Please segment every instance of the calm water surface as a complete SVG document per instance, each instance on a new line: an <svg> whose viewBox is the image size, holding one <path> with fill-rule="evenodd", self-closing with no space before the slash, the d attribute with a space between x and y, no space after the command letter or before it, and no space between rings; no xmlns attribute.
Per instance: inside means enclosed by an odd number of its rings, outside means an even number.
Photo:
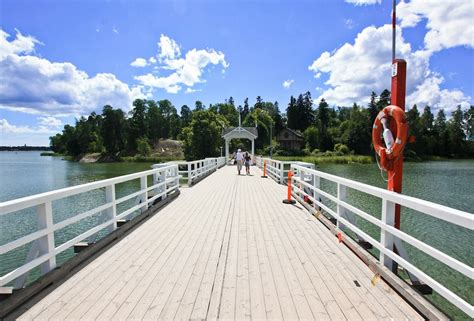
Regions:
<svg viewBox="0 0 474 321"><path fill-rule="evenodd" d="M151 164L135 163L85 164L65 161L58 157L41 157L39 152L0 152L0 202L61 188L122 175L149 169ZM474 213L474 160L444 161L405 164L402 193L458 209L470 213ZM474 236L468 229L452 225L417 212L402 208L402 230L469 265L474 267ZM453 291L472 304L474 303L474 282L425 255L405 244L411 261L435 279L444 283ZM319 166L319 170L383 188L387 187L376 165L359 164L343 165L326 164ZM97 206L105 201L104 191L95 191L53 203L54 222L57 222ZM0 246L37 229L34 210L0 217ZM375 217L380 217L381 202L370 196L350 190L348 196L350 202ZM54 233L57 245L100 223L100 214L85 220L80 221L69 228ZM31 243L19 249L0 256L0 276L23 264ZM465 319L465 315L437 295L433 295L428 298L457 319ZM379 241L380 231L377 227L362 219L357 219L357 225ZM118 198L139 188L139 181L117 186ZM337 186L323 180L322 187L335 195ZM73 255L72 251L67 251L57 258L60 263ZM378 256L377 252L373 251L374 256ZM34 272L30 279L36 277ZM328 206L334 206L327 201Z"/></svg>

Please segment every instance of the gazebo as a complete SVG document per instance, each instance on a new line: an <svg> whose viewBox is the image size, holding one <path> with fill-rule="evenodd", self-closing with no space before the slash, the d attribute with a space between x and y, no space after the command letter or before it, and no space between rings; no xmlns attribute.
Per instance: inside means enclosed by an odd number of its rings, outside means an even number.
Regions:
<svg viewBox="0 0 474 321"><path fill-rule="evenodd" d="M256 127L242 127L241 125L240 116L239 119L239 127L230 127L224 128L223 132L222 137L225 141L225 154L227 161L229 157L229 144L232 139L249 139L252 143L251 154L254 155L255 140L258 136L258 132Z"/></svg>

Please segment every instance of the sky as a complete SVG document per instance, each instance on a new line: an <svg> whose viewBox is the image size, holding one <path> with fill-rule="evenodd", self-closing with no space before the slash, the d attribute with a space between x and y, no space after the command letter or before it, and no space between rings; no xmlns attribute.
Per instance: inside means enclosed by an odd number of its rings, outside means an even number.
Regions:
<svg viewBox="0 0 474 321"><path fill-rule="evenodd" d="M268 0L255 1L205 0L127 1L77 0L71 1L49 0L0 0L0 145L49 145L49 137L62 130L64 124L73 124L78 117L100 112L106 104L129 111L135 98L169 99L179 111L183 104L193 107L197 99L207 105L222 102L232 96L237 105L242 105L246 96L253 105L258 95L266 101L279 101L280 111L284 113L291 96L310 91L316 104L323 97L332 106L350 106L355 102L366 107L372 90L378 94L385 88L390 89L391 41L391 22L392 0L296 0L290 1ZM435 113L442 107L449 114L459 104L465 108L473 104L474 90L474 0L397 0L397 57L407 61L407 109L416 103L420 109L429 104Z"/></svg>

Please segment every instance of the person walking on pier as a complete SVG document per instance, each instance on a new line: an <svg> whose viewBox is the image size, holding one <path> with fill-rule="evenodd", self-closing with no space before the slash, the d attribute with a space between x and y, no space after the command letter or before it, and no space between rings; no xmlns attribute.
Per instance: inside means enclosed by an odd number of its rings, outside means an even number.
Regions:
<svg viewBox="0 0 474 321"><path fill-rule="evenodd" d="M240 175L240 174L242 167L243 159L244 159L243 155L241 151L241 149L238 149L235 157L237 164L238 175Z"/></svg>
<svg viewBox="0 0 474 321"><path fill-rule="evenodd" d="M246 175L250 175L250 168L251 162L251 158L248 152L246 152L245 155L244 159L245 163Z"/></svg>

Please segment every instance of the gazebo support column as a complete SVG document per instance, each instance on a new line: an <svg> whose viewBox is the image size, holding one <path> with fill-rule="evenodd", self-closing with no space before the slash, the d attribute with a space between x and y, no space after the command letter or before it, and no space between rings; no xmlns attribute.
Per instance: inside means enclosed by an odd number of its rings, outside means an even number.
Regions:
<svg viewBox="0 0 474 321"><path fill-rule="evenodd" d="M229 139L225 139L225 152L226 162L230 161L229 160Z"/></svg>

